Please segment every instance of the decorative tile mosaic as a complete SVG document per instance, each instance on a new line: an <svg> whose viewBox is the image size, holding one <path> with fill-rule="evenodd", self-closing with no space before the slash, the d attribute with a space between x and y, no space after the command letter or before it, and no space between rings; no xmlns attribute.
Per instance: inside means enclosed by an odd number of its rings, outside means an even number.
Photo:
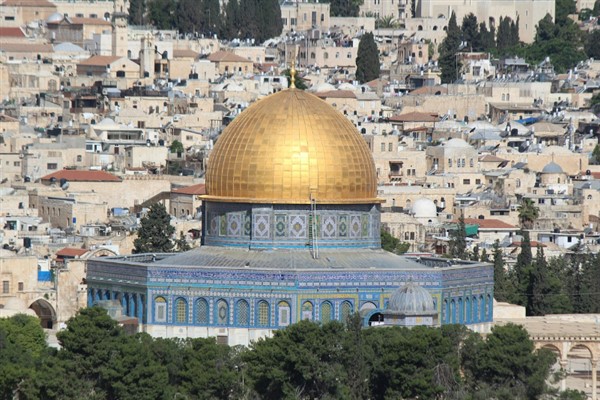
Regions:
<svg viewBox="0 0 600 400"><path fill-rule="evenodd" d="M252 227L251 221L251 217L249 213L246 213L244 216L244 236L249 237L251 234L251 225Z"/></svg>
<svg viewBox="0 0 600 400"><path fill-rule="evenodd" d="M227 236L241 236L242 228L242 215L238 213L230 213L226 215L228 220L227 229Z"/></svg>
<svg viewBox="0 0 600 400"><path fill-rule="evenodd" d="M210 234L213 235L217 235L219 223L219 216L215 214L211 213L210 215L209 213L210 223Z"/></svg>
<svg viewBox="0 0 600 400"><path fill-rule="evenodd" d="M358 215L352 215L350 218L350 237L355 238L356 238L360 237L361 229L361 225L360 216Z"/></svg>
<svg viewBox="0 0 600 400"><path fill-rule="evenodd" d="M261 239L266 239L270 238L270 215L266 214L259 214L257 215L253 215L253 234L254 238Z"/></svg>
<svg viewBox="0 0 600 400"><path fill-rule="evenodd" d="M223 215L220 215L219 234L221 236L225 236L227 233L227 217L224 213Z"/></svg>
<svg viewBox="0 0 600 400"><path fill-rule="evenodd" d="M287 235L287 215L283 214L276 214L275 217L275 236L278 237L286 237Z"/></svg>
<svg viewBox="0 0 600 400"><path fill-rule="evenodd" d="M361 233L363 237L365 237L369 236L369 216L364 214L362 215L361 216L361 226L362 228Z"/></svg>
<svg viewBox="0 0 600 400"><path fill-rule="evenodd" d="M289 232L289 236L293 238L307 238L307 215L292 215L290 217Z"/></svg>
<svg viewBox="0 0 600 400"><path fill-rule="evenodd" d="M336 237L337 229L336 220L335 216L331 216L329 215L327 216L323 216L322 221L322 237L327 238L332 238Z"/></svg>
<svg viewBox="0 0 600 400"><path fill-rule="evenodd" d="M340 237L347 237L348 233L348 221L347 223L348 218L347 215L340 215L338 218L338 232Z"/></svg>

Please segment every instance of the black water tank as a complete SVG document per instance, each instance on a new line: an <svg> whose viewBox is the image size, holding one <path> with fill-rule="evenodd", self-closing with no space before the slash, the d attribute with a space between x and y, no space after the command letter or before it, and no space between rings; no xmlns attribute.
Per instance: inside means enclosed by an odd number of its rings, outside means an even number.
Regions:
<svg viewBox="0 0 600 400"><path fill-rule="evenodd" d="M30 247L31 249L31 238L27 237L26 236L23 240L24 247L29 249Z"/></svg>

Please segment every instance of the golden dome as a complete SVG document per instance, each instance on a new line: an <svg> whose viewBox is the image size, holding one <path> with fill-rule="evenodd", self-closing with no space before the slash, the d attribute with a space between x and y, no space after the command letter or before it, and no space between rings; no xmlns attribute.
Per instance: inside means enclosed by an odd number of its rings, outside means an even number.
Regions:
<svg viewBox="0 0 600 400"><path fill-rule="evenodd" d="M311 194L320 204L347 204L380 202L376 197L377 182L373 159L366 143L350 121L319 98L302 90L288 89L269 96L259 101L238 116L223 132L216 143L208 161L206 177L206 200L233 202L288 204L305 204L310 202Z"/></svg>

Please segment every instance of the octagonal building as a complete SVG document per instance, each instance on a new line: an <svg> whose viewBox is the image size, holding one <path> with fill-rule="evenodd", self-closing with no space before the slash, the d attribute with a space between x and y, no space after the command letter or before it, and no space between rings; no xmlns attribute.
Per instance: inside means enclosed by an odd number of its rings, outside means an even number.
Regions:
<svg viewBox="0 0 600 400"><path fill-rule="evenodd" d="M208 161L206 177L206 194L203 198L203 227L202 246L184 253L162 254L141 254L91 259L87 263L88 305L104 300L118 300L125 315L138 318L143 331L158 337L217 337L221 343L246 344L302 319L319 321L344 320L352 313L359 313L365 325L381 322L391 294L408 282L421 286L430 293L439 324L464 323L477 330L485 329L492 319L493 295L493 267L487 264L440 259L396 256L381 249L380 232L380 206L374 162L366 143L350 121L316 96L297 89L288 89L269 96L257 102L237 117L221 134Z"/></svg>

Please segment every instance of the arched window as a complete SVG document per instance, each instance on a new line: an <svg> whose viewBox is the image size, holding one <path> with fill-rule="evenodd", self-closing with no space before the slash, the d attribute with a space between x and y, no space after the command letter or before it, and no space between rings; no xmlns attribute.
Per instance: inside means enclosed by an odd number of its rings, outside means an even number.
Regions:
<svg viewBox="0 0 600 400"><path fill-rule="evenodd" d="M178 323L186 323L187 321L187 304L186 300L182 298L178 298L175 302L175 322Z"/></svg>
<svg viewBox="0 0 600 400"><path fill-rule="evenodd" d="M313 306L311 302L307 301L305 301L302 305L302 319L305 320L312 320L313 318Z"/></svg>
<svg viewBox="0 0 600 400"><path fill-rule="evenodd" d="M419 25L417 29L418 31L422 31L423 30L423 26L421 25Z"/></svg>
<svg viewBox="0 0 600 400"><path fill-rule="evenodd" d="M485 317L485 313L486 309L485 300L483 296L484 295L480 295L479 300L480 322L484 322L486 318Z"/></svg>
<svg viewBox="0 0 600 400"><path fill-rule="evenodd" d="M156 322L166 322L167 318L167 303L164 297L156 297L154 303L155 301L155 318L154 318Z"/></svg>
<svg viewBox="0 0 600 400"><path fill-rule="evenodd" d="M455 300L451 300L450 305L450 312L451 316L450 321L453 325L454 324L456 323L456 305Z"/></svg>
<svg viewBox="0 0 600 400"><path fill-rule="evenodd" d="M258 326L265 327L270 325L270 315L269 304L265 301L263 300L258 303L257 324Z"/></svg>
<svg viewBox="0 0 600 400"><path fill-rule="evenodd" d="M250 318L249 305L247 301L243 300L239 300L236 305L236 314L237 324L240 325L249 325Z"/></svg>
<svg viewBox="0 0 600 400"><path fill-rule="evenodd" d="M443 319L445 323L449 323L450 319L450 307L447 299L445 299L444 302L444 314Z"/></svg>
<svg viewBox="0 0 600 400"><path fill-rule="evenodd" d="M196 301L196 323L205 325L209 323L209 315L208 302L204 299L201 298Z"/></svg>
<svg viewBox="0 0 600 400"><path fill-rule="evenodd" d="M216 307L217 315L217 324L220 325L228 325L229 323L229 308L228 303L224 299L220 299L217 303L217 309Z"/></svg>
<svg viewBox="0 0 600 400"><path fill-rule="evenodd" d="M492 299L490 294L487 294L486 303L486 311L487 319L488 321L492 321L493 319Z"/></svg>
<svg viewBox="0 0 600 400"><path fill-rule="evenodd" d="M340 309L340 319L342 322L346 322L349 318L352 313L352 305L349 301L345 301L341 304Z"/></svg>
<svg viewBox="0 0 600 400"><path fill-rule="evenodd" d="M327 301L321 304L320 314L320 318L321 322L326 323L330 322L333 318L332 317L332 313L333 309L331 303Z"/></svg>
<svg viewBox="0 0 600 400"><path fill-rule="evenodd" d="M281 326L286 326L290 324L290 315L291 309L289 303L285 302L286 301L282 301L278 303L278 325Z"/></svg>
<svg viewBox="0 0 600 400"><path fill-rule="evenodd" d="M473 297L472 302L472 322L474 323L479 322L478 303L477 297Z"/></svg>
<svg viewBox="0 0 600 400"><path fill-rule="evenodd" d="M463 322L464 324L464 307L462 298L459 298L458 301L458 322L462 324Z"/></svg>
<svg viewBox="0 0 600 400"><path fill-rule="evenodd" d="M471 323L471 304L469 296L468 298L467 296L465 304L466 312L466 318L465 322L468 324Z"/></svg>

